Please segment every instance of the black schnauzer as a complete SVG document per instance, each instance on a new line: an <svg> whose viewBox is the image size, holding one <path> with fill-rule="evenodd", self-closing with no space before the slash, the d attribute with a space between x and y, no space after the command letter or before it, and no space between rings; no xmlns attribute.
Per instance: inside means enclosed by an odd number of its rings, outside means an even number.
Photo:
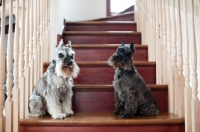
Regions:
<svg viewBox="0 0 200 132"><path fill-rule="evenodd" d="M135 48L133 42L131 42L130 47L125 46L125 44L124 39L121 44L118 48L116 52L109 58L108 63L108 64L116 69L113 82L115 94L115 101L116 101L114 114L120 117L121 118L129 118L135 116L135 114L138 114L148 116L153 116L161 114L159 110L156 106L156 102L153 96L149 87L148 87L143 79L137 71L133 63L132 55L134 54L135 50Z"/></svg>

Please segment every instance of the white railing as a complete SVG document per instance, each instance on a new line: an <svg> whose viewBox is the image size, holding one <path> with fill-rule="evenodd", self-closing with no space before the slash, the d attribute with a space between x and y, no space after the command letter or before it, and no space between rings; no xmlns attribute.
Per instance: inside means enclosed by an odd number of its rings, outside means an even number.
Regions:
<svg viewBox="0 0 200 132"><path fill-rule="evenodd" d="M149 60L156 61L157 75L157 84L168 84L169 100L169 112L179 116L185 118L185 132L198 132L200 129L200 103L198 91L199 91L198 86L199 81L197 72L198 73L200 69L200 44L199 46L200 40L195 36L199 36L200 32L200 0L136 0L136 11L135 18L138 25L137 29L142 32L143 37L142 42L149 45Z"/></svg>
<svg viewBox="0 0 200 132"><path fill-rule="evenodd" d="M50 35L50 0L2 0L2 6L0 7L1 19L0 54L0 118L0 132L19 132L19 120L25 118L28 114L28 101L31 94L34 86L43 73L43 62L49 61L50 53L50 45L49 41ZM7 35L9 37L6 44L5 37L5 23L6 17L9 17L9 31ZM7 89L7 99L4 105L4 84ZM15 15L15 30L13 33L13 21L12 19ZM6 73L6 85L4 81ZM6 54L5 52L4 48L7 48ZM5 106L5 109L3 110L2 106ZM7 70L5 73L5 68ZM7 54L7 56L4 55Z"/></svg>

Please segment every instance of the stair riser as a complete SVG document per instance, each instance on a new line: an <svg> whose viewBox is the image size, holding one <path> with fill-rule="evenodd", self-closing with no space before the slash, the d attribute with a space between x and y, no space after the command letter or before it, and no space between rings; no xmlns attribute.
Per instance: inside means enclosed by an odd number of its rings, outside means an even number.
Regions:
<svg viewBox="0 0 200 132"><path fill-rule="evenodd" d="M66 126L60 125L52 126L48 125L50 126L45 125L41 126L28 125L30 126L22 125L20 127L20 132L40 132L41 130L44 132L57 132L55 131L64 132L133 132L133 130L137 132L184 132L185 130L184 124L174 125L146 125L128 126L122 126L116 125L108 126L104 125L98 126L93 126L88 124L87 126L80 126L76 125L72 126Z"/></svg>
<svg viewBox="0 0 200 132"><path fill-rule="evenodd" d="M113 112L114 110L114 106L115 102L114 97L114 91L112 90L92 90L84 90L78 91L80 90L76 90L74 91L73 100L73 110L76 112ZM153 94L157 103L157 107L161 110L168 111L168 92L166 91L152 91Z"/></svg>
<svg viewBox="0 0 200 132"><path fill-rule="evenodd" d="M96 44L117 44L121 43L121 42L124 38L126 42L129 43L133 41L133 42L137 44L141 44L141 36L140 34L136 35L129 35L125 34L117 35L113 34L115 35L95 35L97 34L89 35L78 35L80 34L73 35L69 34L65 34L64 39L65 44L67 42L69 41L67 40L71 40L72 44L91 44L89 43Z"/></svg>
<svg viewBox="0 0 200 132"><path fill-rule="evenodd" d="M111 24L113 25L109 24L73 24L67 23L66 28L65 30L68 31L136 31L136 24Z"/></svg>
<svg viewBox="0 0 200 132"><path fill-rule="evenodd" d="M110 56L114 53L116 52L116 48L110 49L84 49L74 48L76 55L76 61L107 61ZM133 59L136 61L148 61L148 52L147 48L143 48L139 49L136 49L136 51L134 55L133 54Z"/></svg>
<svg viewBox="0 0 200 132"><path fill-rule="evenodd" d="M76 79L74 79L74 83L77 84L112 84L114 73L114 69L112 67L108 66L109 67L80 67L80 73ZM156 67L151 66L153 67L137 67L137 70L144 79L148 84L155 84L156 82Z"/></svg>

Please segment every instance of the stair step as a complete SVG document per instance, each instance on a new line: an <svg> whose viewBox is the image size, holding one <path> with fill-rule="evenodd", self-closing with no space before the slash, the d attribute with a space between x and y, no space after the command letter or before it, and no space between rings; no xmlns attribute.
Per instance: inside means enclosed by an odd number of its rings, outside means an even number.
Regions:
<svg viewBox="0 0 200 132"><path fill-rule="evenodd" d="M121 44L72 44L72 46L76 53L76 61L84 61L82 60L89 61L104 61L108 60L108 59L116 50L120 45ZM147 61L148 59L148 47L147 45L135 44L135 46L136 50L134 55L133 56L134 61ZM127 46L129 46L128 44Z"/></svg>
<svg viewBox="0 0 200 132"><path fill-rule="evenodd" d="M63 38L65 43L69 40L73 41L72 42L72 44L91 44L89 43L98 44L114 44L121 43L122 40L125 39L127 43L133 41L135 42L133 43L141 44L141 34L140 32L130 31L63 31Z"/></svg>
<svg viewBox="0 0 200 132"><path fill-rule="evenodd" d="M132 12L124 13L113 16L109 16L104 18L102 18L91 20L94 21L134 21L134 11Z"/></svg>
<svg viewBox="0 0 200 132"><path fill-rule="evenodd" d="M113 85L90 85L92 84L87 85L79 84L75 84L74 88L73 89L74 93L73 98L73 110L77 112L113 112L114 110L114 103L115 105L114 96L114 90ZM150 87L153 94L157 103L157 107L162 111L168 111L168 86L166 85L162 85L148 84L148 87Z"/></svg>
<svg viewBox="0 0 200 132"><path fill-rule="evenodd" d="M132 21L87 21L85 22L67 22L65 26L65 31L136 31L136 23Z"/></svg>
<svg viewBox="0 0 200 132"><path fill-rule="evenodd" d="M161 112L161 116L140 116L138 115L133 118L127 119L121 119L118 117L109 112L110 113L80 113L76 112L74 116L68 117L62 120L57 120L53 119L49 116L42 117L38 118L28 117L25 118L20 120L20 132L37 132L41 131L50 132L56 131L63 132L69 131L78 132L94 132L92 131L99 132L131 132L136 131L145 132L149 131L156 132L184 132L184 118L181 118L173 114L172 114L165 112Z"/></svg>
<svg viewBox="0 0 200 132"><path fill-rule="evenodd" d="M74 83L77 84L112 84L114 73L114 69L110 66L108 65L106 61L78 61L76 62L80 68L80 73L77 78L74 79ZM151 84L155 84L156 82L156 64L155 62L139 61L135 61L134 64L136 67L139 74L143 77L146 82L147 83ZM51 62L46 62L48 63L44 63L44 70L45 72L47 68L50 63Z"/></svg>

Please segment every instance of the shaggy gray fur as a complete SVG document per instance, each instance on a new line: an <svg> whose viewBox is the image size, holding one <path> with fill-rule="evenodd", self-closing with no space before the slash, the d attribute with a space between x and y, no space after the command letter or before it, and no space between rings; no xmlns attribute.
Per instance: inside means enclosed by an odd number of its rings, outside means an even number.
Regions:
<svg viewBox="0 0 200 132"><path fill-rule="evenodd" d="M156 106L156 102L153 96L149 87L148 87L143 79L137 71L133 63L132 55L134 54L135 50L135 48L133 42L131 42L130 47L125 46L125 44L123 40L121 44L121 45L117 50L108 60L108 64L116 69L113 82L115 95L115 101L116 101L114 114L122 118L129 118L135 116L135 114L139 114L149 116L159 115L160 113L159 109Z"/></svg>
<svg viewBox="0 0 200 132"><path fill-rule="evenodd" d="M63 46L63 41L61 41L57 49L56 54L56 60L51 63L47 70L40 79L37 84L30 98L29 105L29 115L32 116L42 116L48 113L55 119L62 119L68 116L69 116L73 115L71 99L73 94L72 90L73 84L73 77L77 77L77 76L79 72L79 68L75 62L74 60L75 56L75 52L72 50L71 46L71 42L69 41L67 46Z"/></svg>

